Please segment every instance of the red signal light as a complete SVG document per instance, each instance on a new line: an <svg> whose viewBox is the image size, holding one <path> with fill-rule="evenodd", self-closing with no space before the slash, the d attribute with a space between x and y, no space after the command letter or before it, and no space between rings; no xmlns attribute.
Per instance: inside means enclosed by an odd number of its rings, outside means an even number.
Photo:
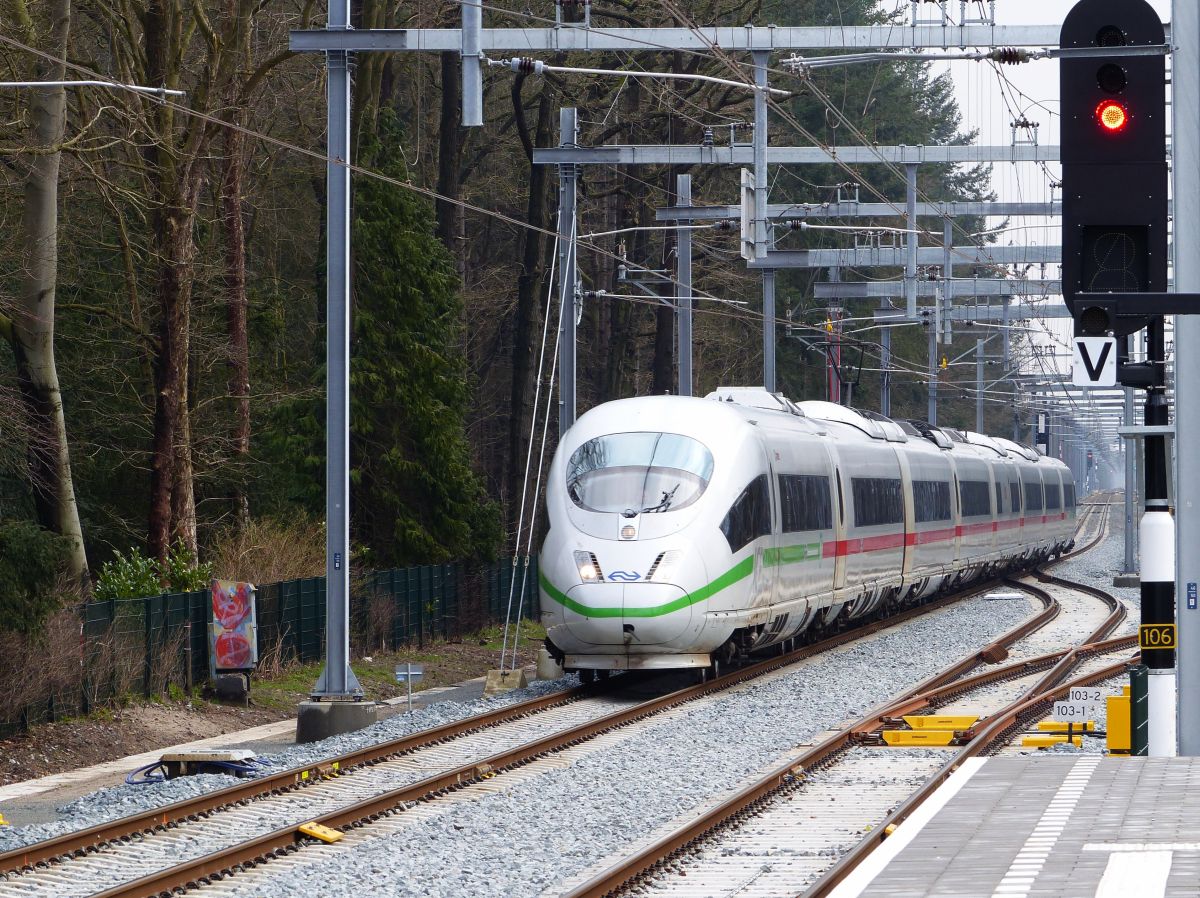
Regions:
<svg viewBox="0 0 1200 898"><path fill-rule="evenodd" d="M1104 101L1096 107L1096 116L1099 123L1105 130L1111 133L1121 132L1126 126L1129 118L1127 110L1121 104L1111 101Z"/></svg>

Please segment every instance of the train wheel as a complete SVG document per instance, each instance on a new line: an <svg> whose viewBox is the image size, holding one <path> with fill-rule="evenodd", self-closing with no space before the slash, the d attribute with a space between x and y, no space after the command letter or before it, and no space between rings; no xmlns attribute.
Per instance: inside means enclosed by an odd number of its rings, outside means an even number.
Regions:
<svg viewBox="0 0 1200 898"><path fill-rule="evenodd" d="M580 669L576 671L580 679L581 685L587 685L596 681L596 671L593 669Z"/></svg>

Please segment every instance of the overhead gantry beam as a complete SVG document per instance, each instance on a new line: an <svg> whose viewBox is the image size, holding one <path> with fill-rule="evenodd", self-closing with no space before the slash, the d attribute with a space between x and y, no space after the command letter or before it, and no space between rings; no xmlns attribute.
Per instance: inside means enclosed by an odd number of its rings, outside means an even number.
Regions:
<svg viewBox="0 0 1200 898"><path fill-rule="evenodd" d="M1009 305L985 303L959 306L952 309L949 314L953 321L975 322L1005 322L1009 323L1036 318L1070 318L1071 316L1065 305L1058 303L1034 306L1023 304ZM898 322L915 320L907 317L904 309L879 309L874 311L874 320L878 323L893 321ZM982 292L978 297L984 300L988 299ZM1012 280L1010 283L1027 283ZM817 284L818 288L827 285Z"/></svg>
<svg viewBox="0 0 1200 898"><path fill-rule="evenodd" d="M971 164L991 162L1056 162L1060 160L1059 146L1018 144L998 146L959 145L951 146L855 146L833 147L767 147L767 164L822 164L837 162L855 165L878 164ZM549 165L575 164L638 165L754 165L754 148L748 144L718 146L618 145L594 147L560 147L534 149L534 164Z"/></svg>
<svg viewBox="0 0 1200 898"><path fill-rule="evenodd" d="M932 297L939 295L953 299L962 299L1015 296L1037 296L1061 294L1061 282L1057 280L986 278L956 280L916 281L917 296ZM815 285L815 298L820 299L850 299L904 297L906 284L902 281L869 281L856 282L819 283Z"/></svg>
<svg viewBox="0 0 1200 898"><path fill-rule="evenodd" d="M825 203L768 204L767 219L774 221L786 221L813 218L900 217L904 215L904 200L894 203L845 201ZM987 217L1048 217L1061 215L1061 203L955 201L942 203L918 202L916 206L918 216L943 218L968 216ZM687 207L674 206L656 209L656 221L715 221L740 219L742 207L734 205Z"/></svg>
<svg viewBox="0 0 1200 898"><path fill-rule="evenodd" d="M842 267L849 268L874 267L904 267L907 255L907 248L896 246L852 247L805 250L770 250L765 258L748 262L750 268L773 268L777 269ZM1052 264L1061 262L1061 247L1055 246L967 246L953 247L951 251L954 265ZM922 266L943 264L947 252L941 247L919 247L916 261Z"/></svg>
<svg viewBox="0 0 1200 898"><path fill-rule="evenodd" d="M587 50L594 51L710 51L715 47L725 51L763 51L821 49L901 50L917 48L961 49L968 47L1058 47L1059 25L969 25L964 27L931 25L910 26L796 27L762 26L684 28L602 28L565 25L554 28L481 28L478 45L483 52L498 51L521 53ZM460 29L373 29L336 31L300 30L290 32L290 50L298 52L329 50L350 52L373 51L461 51L464 43Z"/></svg>

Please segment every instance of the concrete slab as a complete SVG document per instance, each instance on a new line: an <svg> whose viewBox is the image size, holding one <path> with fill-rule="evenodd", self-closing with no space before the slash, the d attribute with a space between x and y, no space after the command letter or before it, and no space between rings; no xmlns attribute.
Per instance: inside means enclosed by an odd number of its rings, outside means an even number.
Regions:
<svg viewBox="0 0 1200 898"><path fill-rule="evenodd" d="M960 770L936 794L938 813L911 817L868 861L861 874L848 879L832 892L834 898L943 898L1019 896L1046 898L1192 898L1200 893L1200 758L1104 758L1098 755L991 758Z"/></svg>
<svg viewBox="0 0 1200 898"><path fill-rule="evenodd" d="M360 730L376 722L380 718L376 702L360 701L308 701L299 703L296 724L296 743L303 744L320 741L333 736Z"/></svg>

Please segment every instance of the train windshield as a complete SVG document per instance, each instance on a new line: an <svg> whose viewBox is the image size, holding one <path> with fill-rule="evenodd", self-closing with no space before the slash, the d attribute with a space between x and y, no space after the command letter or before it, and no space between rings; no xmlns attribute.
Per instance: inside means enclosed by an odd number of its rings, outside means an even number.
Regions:
<svg viewBox="0 0 1200 898"><path fill-rule="evenodd" d="M711 477L713 466L713 455L703 444L689 437L670 433L637 432L608 435L590 440L573 453L567 467L566 477L568 493L577 505L589 511L621 513L630 516L643 513L660 513L682 509L696 501L704 491Z"/></svg>

